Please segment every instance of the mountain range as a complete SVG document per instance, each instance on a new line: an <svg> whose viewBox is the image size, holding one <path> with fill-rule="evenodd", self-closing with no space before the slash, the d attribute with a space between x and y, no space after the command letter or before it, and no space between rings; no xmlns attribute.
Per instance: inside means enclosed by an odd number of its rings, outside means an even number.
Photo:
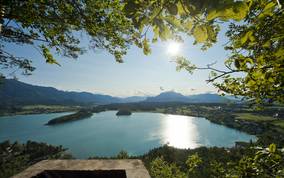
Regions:
<svg viewBox="0 0 284 178"><path fill-rule="evenodd" d="M193 95L185 96L179 93L178 93L171 91L167 91L169 92L164 92L156 96L146 98L145 102L176 102L195 103L224 103L230 101L229 99L223 96L220 96L216 94L212 94L208 93Z"/></svg>
<svg viewBox="0 0 284 178"><path fill-rule="evenodd" d="M17 80L11 79L5 79L3 83L0 86L0 105L22 105L43 104L47 105L51 104L53 105L57 104L62 105L77 105L100 104L119 103L144 102L175 102L198 103L220 103L231 101L224 97L220 96L216 94L201 94L195 95L185 96L179 93L171 91L165 92L153 97L138 96L134 96L123 98L119 97L115 97L108 95L99 94L95 94L87 92L76 92L64 91L51 87L37 86L21 82Z"/></svg>

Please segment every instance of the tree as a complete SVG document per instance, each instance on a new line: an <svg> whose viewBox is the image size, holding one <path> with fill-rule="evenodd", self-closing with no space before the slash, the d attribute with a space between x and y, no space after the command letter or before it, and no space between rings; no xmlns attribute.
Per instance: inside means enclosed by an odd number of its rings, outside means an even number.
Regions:
<svg viewBox="0 0 284 178"><path fill-rule="evenodd" d="M284 20L283 15L282 0L245 0L241 1L229 0L194 0L190 1L184 0L151 0L147 1L139 0L104 0L99 3L94 0L68 0L58 1L36 0L12 1L4 0L1 5L2 12L2 30L0 34L0 40L5 42L34 45L42 54L48 63L58 63L51 54L50 49L64 56L75 58L84 51L80 46L80 41L74 33L79 32L85 32L90 38L90 47L95 48L102 48L114 55L117 61L122 62L123 57L126 53L129 45L135 45L143 49L144 54L151 54L150 43L171 39L181 41L183 34L193 36L195 40L194 44L202 44L201 50L205 50L212 46L217 40L217 36L220 29L220 23L230 23L227 35L230 41L225 48L231 52L231 56L225 62L226 70L221 70L214 68L212 63L204 67L195 65L183 56L176 57L177 70L185 69L191 73L195 70L199 69L212 70L208 80L225 93L242 96L254 103L278 102L283 103L284 99L283 82L284 78L283 57ZM16 57L4 50L3 44L0 48L0 65L7 67L18 67L24 69L24 73L28 73L34 70L30 60ZM153 37L147 34L151 31L155 33Z"/></svg>
<svg viewBox="0 0 284 178"><path fill-rule="evenodd" d="M9 141L5 141L0 143L0 177L10 177L22 171L28 167L42 160L51 159L69 159L74 158L70 155L66 153L66 149L62 148L62 146L54 146L43 143L41 143L30 141L25 142L27 143L21 144L17 142L11 143Z"/></svg>
<svg viewBox="0 0 284 178"><path fill-rule="evenodd" d="M231 41L226 47L226 49L231 51L231 55L227 60L225 65L228 69L228 71L211 79L212 82L218 77L222 77L222 83L215 83L215 86L226 92L251 98L257 103L266 102L272 102L276 101L282 103L284 102L284 27L284 16L283 9L278 6L276 1L254 1L251 5L250 10L244 21L241 25L231 23L227 35ZM236 72L244 74L244 77L231 77L230 74Z"/></svg>
<svg viewBox="0 0 284 178"><path fill-rule="evenodd" d="M151 164L150 173L152 177L157 178L186 178L186 174L180 170L180 168L175 164L174 163L172 164L167 163L162 157L158 157L152 161Z"/></svg>
<svg viewBox="0 0 284 178"><path fill-rule="evenodd" d="M17 68L22 70L23 74L29 74L35 69L32 65L32 60L16 56L5 49L5 45L9 43L16 45L30 45L36 48L45 58L47 63L60 65L51 52L64 56L72 58L76 58L86 50L80 45L80 40L76 34L81 33L85 33L90 39L89 46L94 49L101 48L106 49L109 53L113 54L118 62L122 62L122 57L126 52L128 46L132 44L134 30L131 21L124 16L121 12L123 5L121 5L119 0L107 0L99 2L95 0L55 0L51 1L47 0L2 0L0 6L1 11L0 22L1 26L0 33L0 66L4 68Z"/></svg>
<svg viewBox="0 0 284 178"><path fill-rule="evenodd" d="M128 152L123 150L121 150L117 155L116 157L119 159L128 159L129 157Z"/></svg>
<svg viewBox="0 0 284 178"><path fill-rule="evenodd" d="M283 150L277 148L275 144L271 144L268 148L245 148L248 149L252 149L254 153L243 155L239 161L233 162L226 162L227 166L222 165L221 163L211 158L210 163L210 172L211 174L207 177L230 178L255 178L260 177L265 178L274 177L279 178L284 176L284 165L283 158L284 154ZM192 154L194 155L189 156L186 162L187 167L187 171L181 171L181 168L174 163L169 163L162 158L158 157L151 162L150 170L150 174L155 178L166 177L179 177L183 178L188 177L200 177L194 174L198 171L194 170L199 166L205 166L201 164L203 163L202 158L196 154Z"/></svg>
<svg viewBox="0 0 284 178"><path fill-rule="evenodd" d="M217 41L216 37L220 28L219 24L224 22L230 23L229 28L226 34L229 39L229 43L225 45L225 49L230 51L231 56L226 60L225 64L226 70L220 70L213 67L213 63L206 66L197 66L193 64L183 56L176 57L177 67L178 70L184 69L191 73L195 70L211 70L211 73L207 81L213 83L220 91L231 94L244 97L253 103L284 102L284 86L283 82L284 78L284 53L283 46L284 30L283 9L279 0L260 0L256 1L250 0L239 1L229 0L220 1L204 0L200 1L194 0L192 1L178 0L165 1L161 0L149 1L143 4L138 1L129 1L125 7L126 14L135 23L135 27L141 31L146 28L143 35L145 37L144 41L150 41L147 37L147 31L151 27L155 35L152 39L152 43L158 39L165 40L169 39L182 40L181 34L185 34L193 36L195 40L194 44L203 44L201 49L205 50L210 47Z"/></svg>

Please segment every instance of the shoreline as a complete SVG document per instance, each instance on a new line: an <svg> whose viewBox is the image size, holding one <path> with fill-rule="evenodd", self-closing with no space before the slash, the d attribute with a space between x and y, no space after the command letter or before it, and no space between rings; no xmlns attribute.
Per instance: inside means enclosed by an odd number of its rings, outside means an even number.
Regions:
<svg viewBox="0 0 284 178"><path fill-rule="evenodd" d="M78 106L70 106L52 105L30 105L29 106L25 106L21 107L18 108L13 111L10 110L6 111L0 110L0 120L1 118L1 117L10 116L24 115L43 114L55 113L70 112L77 112L82 107Z"/></svg>
<svg viewBox="0 0 284 178"><path fill-rule="evenodd" d="M181 103L169 104L165 103L153 104L148 103L144 106L143 103L128 103L126 104L116 104L102 105L96 106L92 108L85 108L88 112L97 113L105 111L117 111L121 109L128 109L132 112L148 112L166 114L170 114L204 118L211 122L216 124L225 126L257 137L257 141L255 142L267 143L271 141L275 143L282 144L284 143L284 131L283 127L276 125L275 123L283 120L282 118L270 120L250 120L247 118L239 118L237 114L248 113L254 116L258 119L262 114L261 112L259 113L251 111L247 111L243 105L239 108L230 105L212 104L187 104ZM36 114L60 113L63 112L78 112L78 107L62 107L65 109L55 109L37 110L35 111L31 109L27 112L22 113L20 112L16 113L12 113L6 114L6 116ZM268 114L264 112L264 114Z"/></svg>
<svg viewBox="0 0 284 178"><path fill-rule="evenodd" d="M153 110L144 111L142 110L134 110L133 113L144 113L146 112L153 113L168 114L185 116L196 117L204 118L209 121L215 124L221 125L238 130L239 131L244 132L248 134L258 136L263 130L256 129L252 129L255 131L253 131L245 129L242 127L237 127L233 124L227 122L223 122L216 120L216 116L214 116L210 114L208 115L198 114L190 113L192 114L187 114L176 112L164 112ZM67 109L65 110L56 110L36 111L21 112L15 113L8 113L0 115L0 120L2 116L3 117L7 117L14 116L27 115L46 114L58 113L71 112L75 112L70 114L66 116L68 116L76 113L79 110L71 109ZM120 109L101 109L97 110L96 108L92 109L91 109L93 113L98 113L108 111L117 111ZM250 122L243 122L244 124L248 124L251 126L252 123L256 125L253 126L256 126L260 124L252 121ZM234 120L233 123L237 123L235 122L235 118L231 118L231 120ZM80 119L75 119L78 120Z"/></svg>

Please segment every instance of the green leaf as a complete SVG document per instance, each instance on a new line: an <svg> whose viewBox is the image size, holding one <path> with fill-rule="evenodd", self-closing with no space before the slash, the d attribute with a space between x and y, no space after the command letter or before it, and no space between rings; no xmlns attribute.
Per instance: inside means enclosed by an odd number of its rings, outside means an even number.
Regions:
<svg viewBox="0 0 284 178"><path fill-rule="evenodd" d="M253 31L250 35L249 33L249 37L248 37L251 42L254 42L255 40L255 36L254 38Z"/></svg>
<svg viewBox="0 0 284 178"><path fill-rule="evenodd" d="M245 44L249 39L253 39L254 41L254 37L250 37L253 36L253 32L251 31L249 31L245 33L240 39L241 45Z"/></svg>
<svg viewBox="0 0 284 178"><path fill-rule="evenodd" d="M188 20L188 21L183 24L185 25L183 25L186 31L191 31L193 27L193 22L190 20Z"/></svg>
<svg viewBox="0 0 284 178"><path fill-rule="evenodd" d="M210 21L218 17L219 17L220 14L218 13L217 12L215 9L210 11L209 12L207 16L207 20Z"/></svg>
<svg viewBox="0 0 284 178"><path fill-rule="evenodd" d="M284 53L284 48L280 48L275 52L275 56L278 57L282 57Z"/></svg>
<svg viewBox="0 0 284 178"><path fill-rule="evenodd" d="M237 1L237 2L228 5L224 7L222 7L218 9L213 9L209 11L207 16L207 20L210 21L214 19L219 18L222 20L226 21L230 19L233 19L239 21L245 18L248 12L249 8L246 2Z"/></svg>
<svg viewBox="0 0 284 178"><path fill-rule="evenodd" d="M185 6L184 8L180 1L177 3L177 6L178 14L182 17L188 14L187 13L185 10Z"/></svg>
<svg viewBox="0 0 284 178"><path fill-rule="evenodd" d="M153 44L155 42L157 42L159 35L159 28L156 26L153 27L154 36L152 40Z"/></svg>
<svg viewBox="0 0 284 178"><path fill-rule="evenodd" d="M144 37L143 44L143 51L145 55L147 55L151 53L151 51L149 43L147 39L145 38Z"/></svg>
<svg viewBox="0 0 284 178"><path fill-rule="evenodd" d="M52 54L51 54L49 49L43 45L39 46L41 47L43 55L46 60L47 63L52 64L56 64L60 66L60 65L55 59Z"/></svg>
<svg viewBox="0 0 284 178"><path fill-rule="evenodd" d="M177 15L178 11L178 7L174 4L172 4L167 7L167 8L170 13L170 14L175 15Z"/></svg>
<svg viewBox="0 0 284 178"><path fill-rule="evenodd" d="M188 60L181 56L177 56L175 60L177 64L176 69L177 71L181 71L183 69L190 73L191 75L195 69L196 70L197 67Z"/></svg>
<svg viewBox="0 0 284 178"><path fill-rule="evenodd" d="M262 47L267 48L269 48L271 45L271 41L269 40L265 42L262 46Z"/></svg>
<svg viewBox="0 0 284 178"><path fill-rule="evenodd" d="M262 12L262 13L259 14L258 18L261 19L267 16L272 16L273 14L273 10L276 5L277 4L273 2L269 2L264 8Z"/></svg>
<svg viewBox="0 0 284 178"><path fill-rule="evenodd" d="M269 147L269 152L271 153L275 153L276 151L276 145L274 144L270 144Z"/></svg>
<svg viewBox="0 0 284 178"><path fill-rule="evenodd" d="M217 34L215 33L213 27L209 25L206 25L208 37L208 40L213 41L217 40L216 39Z"/></svg>
<svg viewBox="0 0 284 178"><path fill-rule="evenodd" d="M201 25L199 26L195 26L193 30L193 35L195 39L198 43L202 43L206 41L208 38L207 29L205 25Z"/></svg>
<svg viewBox="0 0 284 178"><path fill-rule="evenodd" d="M244 19L248 13L249 9L248 5L247 4L245 1L239 1L235 2L233 7L232 10L234 15L231 17L235 20L239 21Z"/></svg>
<svg viewBox="0 0 284 178"><path fill-rule="evenodd" d="M164 25L164 27L163 25L161 29L160 27L159 35L161 39L161 40L165 40L169 39L172 35L171 31L168 27Z"/></svg>
<svg viewBox="0 0 284 178"><path fill-rule="evenodd" d="M276 4L276 3L272 1L273 2L269 2L265 7L263 10L263 11L267 11L272 9Z"/></svg>
<svg viewBox="0 0 284 178"><path fill-rule="evenodd" d="M167 16L163 18L165 19L165 20L174 27L177 28L181 29L182 28L180 22L177 18L175 18L172 16Z"/></svg>

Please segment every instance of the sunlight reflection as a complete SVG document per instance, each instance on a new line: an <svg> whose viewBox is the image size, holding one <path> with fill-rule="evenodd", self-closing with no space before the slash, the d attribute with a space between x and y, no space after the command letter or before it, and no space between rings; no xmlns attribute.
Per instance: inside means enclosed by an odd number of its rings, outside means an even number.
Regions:
<svg viewBox="0 0 284 178"><path fill-rule="evenodd" d="M198 138L198 132L194 123L192 119L187 116L173 115L167 115L165 119L166 119L164 127L164 133L165 139L164 137L164 142L170 144L168 145L173 146L177 148L195 148L199 146L197 142Z"/></svg>

